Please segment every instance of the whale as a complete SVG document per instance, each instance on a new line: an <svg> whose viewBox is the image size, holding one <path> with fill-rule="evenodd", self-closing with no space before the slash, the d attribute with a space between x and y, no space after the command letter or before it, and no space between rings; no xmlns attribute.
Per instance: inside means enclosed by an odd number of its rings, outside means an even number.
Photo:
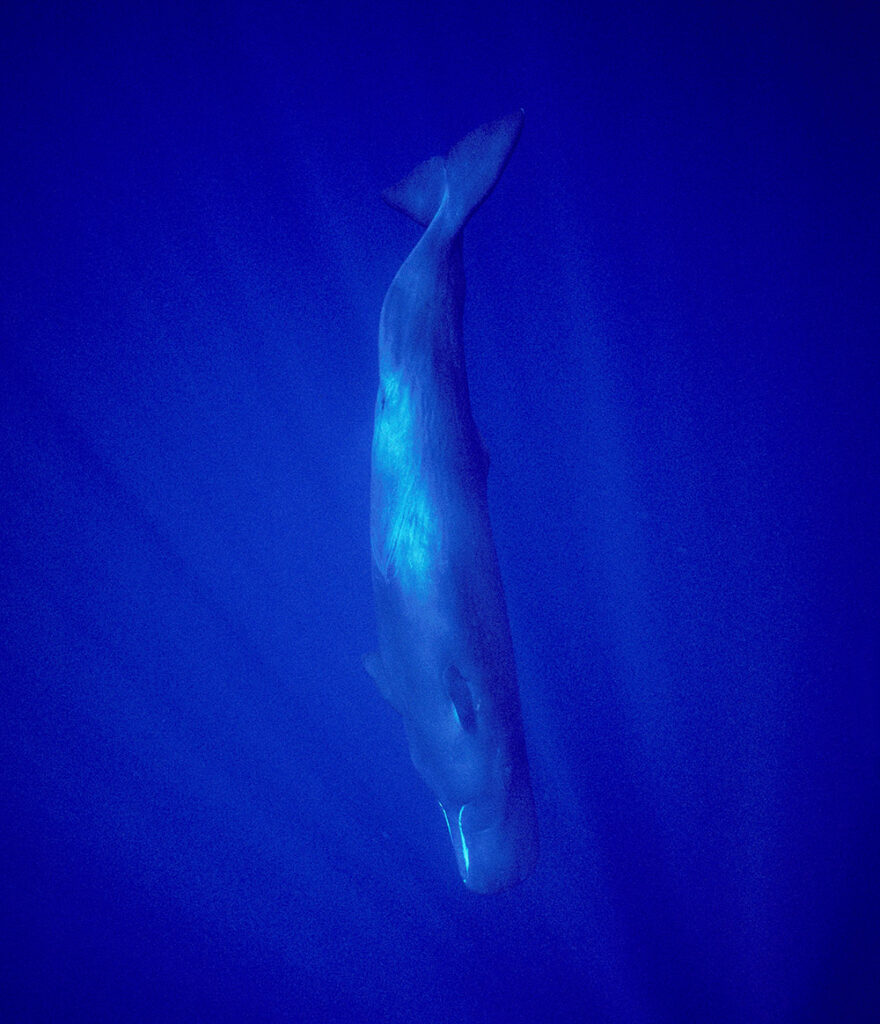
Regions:
<svg viewBox="0 0 880 1024"><path fill-rule="evenodd" d="M440 803L462 882L476 893L495 893L523 881L535 867L539 842L508 615L490 521L487 494L488 455L472 416L462 335L465 288L462 236L465 225L496 185L520 137L524 114L521 110L471 131L444 156L430 158L382 195L386 202L423 226L423 234L394 277L381 307L378 347L379 379L371 453L370 535L378 649L363 659L381 694L401 715L413 764Z"/></svg>

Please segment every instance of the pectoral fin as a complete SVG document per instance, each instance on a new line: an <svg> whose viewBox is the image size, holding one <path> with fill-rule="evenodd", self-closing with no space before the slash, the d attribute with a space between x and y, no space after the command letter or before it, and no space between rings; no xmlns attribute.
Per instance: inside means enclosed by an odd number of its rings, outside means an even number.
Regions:
<svg viewBox="0 0 880 1024"><path fill-rule="evenodd" d="M368 674L373 678L380 693L389 704L399 711L397 704L394 700L389 680L385 672L381 657L378 652L371 652L363 655L363 665Z"/></svg>

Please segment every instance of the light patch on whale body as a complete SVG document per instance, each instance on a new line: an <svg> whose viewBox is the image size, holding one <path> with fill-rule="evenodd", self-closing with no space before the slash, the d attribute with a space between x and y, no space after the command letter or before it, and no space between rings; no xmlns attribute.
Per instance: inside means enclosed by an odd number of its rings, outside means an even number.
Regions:
<svg viewBox="0 0 880 1024"><path fill-rule="evenodd" d="M462 824L462 819L465 808L465 804L460 808L457 819L457 836L453 831L446 809L440 801L439 805L443 814L451 841L462 866L462 877L467 885L470 867L470 855L467 842Z"/></svg>
<svg viewBox="0 0 880 1024"><path fill-rule="evenodd" d="M397 575L403 587L412 592L422 591L437 555L439 544L439 523L428 490L428 486L412 454L419 448L416 442L416 398L413 387L402 373L387 372L381 373L379 402L382 408L377 416L373 450L373 473L384 481L383 491L388 497L384 506L381 536L385 539L380 552L374 551L374 560L385 579L391 574Z"/></svg>
<svg viewBox="0 0 880 1024"><path fill-rule="evenodd" d="M460 809L458 817L458 825L464 863L465 880L469 872L469 852L462 825L462 818L464 810L464 805Z"/></svg>
<svg viewBox="0 0 880 1024"><path fill-rule="evenodd" d="M521 111L471 132L443 158L431 158L383 196L427 229L394 278L383 303L379 336L379 380L372 450L371 539L379 650L363 659L381 692L402 716L413 762L440 802L462 881L473 891L491 893L515 884L530 874L538 854L538 838L507 613L489 519L486 486L487 458L471 414L461 331L465 290L461 239L463 227L497 182L521 133Z"/></svg>

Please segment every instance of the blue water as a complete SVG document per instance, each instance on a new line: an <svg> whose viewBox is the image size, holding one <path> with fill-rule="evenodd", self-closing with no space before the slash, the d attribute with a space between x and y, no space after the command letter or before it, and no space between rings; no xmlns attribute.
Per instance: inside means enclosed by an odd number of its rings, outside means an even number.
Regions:
<svg viewBox="0 0 880 1024"><path fill-rule="evenodd" d="M878 938L878 483L877 36L869 5L770 7L603 4L573 14L562 4L343 5L330 11L229 3L106 13L86 5L6 4L0 27L3 121L0 394L0 1017L10 1021L598 1022L602 1024L870 1021L880 1018ZM466 230L466 338L474 413L491 455L490 502L510 613L543 850L535 875L509 893L481 898L461 886L441 811L410 763L401 724L362 669L361 654L375 647L367 518L378 313L385 290L419 232L378 193L475 126L523 105L524 135L499 187Z"/></svg>

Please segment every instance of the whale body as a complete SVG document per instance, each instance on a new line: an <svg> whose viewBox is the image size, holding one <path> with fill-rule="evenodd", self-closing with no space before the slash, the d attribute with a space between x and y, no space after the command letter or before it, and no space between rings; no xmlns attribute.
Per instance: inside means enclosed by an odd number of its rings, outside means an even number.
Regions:
<svg viewBox="0 0 880 1024"><path fill-rule="evenodd" d="M486 488L488 459L471 413L462 340L462 317L465 292L461 232L470 217L496 184L519 138L524 116L521 111L470 132L445 158L433 157L382 197L426 227L423 235L396 275L383 301L379 333L379 381L372 448L371 503L372 574L378 629L378 651L364 659L382 694L402 715L413 763L435 794L444 814L461 878L469 889L489 894L512 885L527 877L537 859L538 839L509 624L489 517Z"/></svg>

